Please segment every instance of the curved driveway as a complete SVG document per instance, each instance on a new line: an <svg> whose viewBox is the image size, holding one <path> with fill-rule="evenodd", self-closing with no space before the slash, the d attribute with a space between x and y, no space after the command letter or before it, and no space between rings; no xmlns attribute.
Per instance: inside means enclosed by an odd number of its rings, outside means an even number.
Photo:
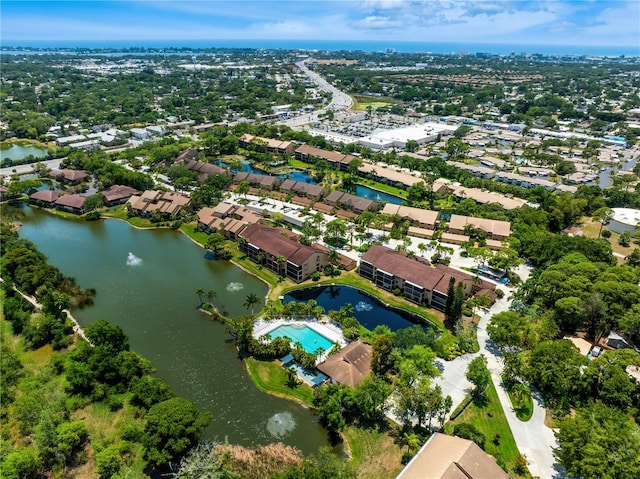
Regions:
<svg viewBox="0 0 640 479"><path fill-rule="evenodd" d="M502 384L501 375L503 369L501 354L489 338L486 328L492 315L509 309L508 291L504 298L496 302L489 312L483 315L480 320L477 333L480 351L474 354L467 354L447 362L442 362L438 365L442 371L442 376L438 377L434 382L442 387L443 394L452 396L454 406L460 403L471 390L473 386L465 377L467 366L471 360L481 354L486 356L489 370L501 404L504 411L519 451L526 456L529 462L529 470L533 476L545 479L557 479L566 477L563 469L557 463L553 454L553 449L558 447L553 431L544 424L545 416L545 409L541 399L538 394L534 392L534 408L532 418L526 422L518 420L507 393Z"/></svg>

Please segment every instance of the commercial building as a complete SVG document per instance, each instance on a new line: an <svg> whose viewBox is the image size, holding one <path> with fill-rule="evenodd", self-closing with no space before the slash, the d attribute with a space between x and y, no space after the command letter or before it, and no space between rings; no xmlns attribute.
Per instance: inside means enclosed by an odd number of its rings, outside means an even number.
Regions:
<svg viewBox="0 0 640 479"><path fill-rule="evenodd" d="M359 144L368 148L381 150L392 148L404 149L409 141L414 141L419 144L423 144L437 140L439 136L445 136L450 135L455 131L456 127L444 124L428 122L394 129L376 131L371 135L358 140Z"/></svg>

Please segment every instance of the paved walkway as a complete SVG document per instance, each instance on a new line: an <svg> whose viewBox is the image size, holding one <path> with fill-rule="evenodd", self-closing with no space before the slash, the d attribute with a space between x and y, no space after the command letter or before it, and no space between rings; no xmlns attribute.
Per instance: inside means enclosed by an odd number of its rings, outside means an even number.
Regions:
<svg viewBox="0 0 640 479"><path fill-rule="evenodd" d="M510 302L506 297L498 301L491 311L482 317L478 326L478 340L480 347L480 353L485 354L494 385L516 443L520 452L526 456L529 462L529 470L533 476L545 479L557 479L566 477L564 471L557 463L552 450L558 447L556 439L552 430L544 424L545 418L545 409L542 401L538 394L534 392L534 408L532 418L526 422L520 421L516 415L506 391L502 385L501 374L503 367L500 353L490 340L486 328L492 315L508 309Z"/></svg>
<svg viewBox="0 0 640 479"><path fill-rule="evenodd" d="M500 352L495 347L488 336L486 328L492 315L508 309L510 304L509 291L502 300L497 301L490 311L482 316L478 326L477 335L480 349L478 353L463 355L451 361L438 360L437 364L443 374L434 380L434 384L440 384L444 396L451 395L454 407L461 403L467 394L472 390L473 386L465 377L468 365L471 360L481 354L486 356L489 370L501 404L519 451L526 456L529 462L529 469L532 475L544 479L558 479L566 477L565 473L557 463L553 454L553 449L558 447L553 431L544 424L545 418L545 409L542 401L538 394L534 392L534 409L532 418L526 422L518 420L507 393L502 384L501 375L503 368Z"/></svg>

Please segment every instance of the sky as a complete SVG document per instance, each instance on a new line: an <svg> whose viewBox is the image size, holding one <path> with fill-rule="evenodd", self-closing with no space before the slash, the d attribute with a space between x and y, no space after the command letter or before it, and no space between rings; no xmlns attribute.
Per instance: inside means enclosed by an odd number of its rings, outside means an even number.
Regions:
<svg viewBox="0 0 640 479"><path fill-rule="evenodd" d="M416 0L359 0L326 1L318 0L272 1L175 0L171 1L137 0L104 1L99 0L57 1L1 0L0 5L0 45L17 45L37 42L74 41L151 41L166 40L174 43L215 39L230 40L309 40L419 42L528 45L559 45L629 47L640 55L640 0Z"/></svg>

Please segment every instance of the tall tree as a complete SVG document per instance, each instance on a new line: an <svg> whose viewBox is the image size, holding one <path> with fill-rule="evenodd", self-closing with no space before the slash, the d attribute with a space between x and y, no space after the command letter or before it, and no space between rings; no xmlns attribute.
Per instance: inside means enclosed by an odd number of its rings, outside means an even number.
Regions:
<svg viewBox="0 0 640 479"><path fill-rule="evenodd" d="M491 381L491 376L487 366L487 360L486 355L482 354L474 359L469 363L466 373L466 377L474 386L474 390L473 392L474 396L482 396L489 385Z"/></svg>
<svg viewBox="0 0 640 479"><path fill-rule="evenodd" d="M259 304L260 302L260 298L254 293L250 293L246 298L243 304L247 309L251 309L252 316L254 312L253 306Z"/></svg>

